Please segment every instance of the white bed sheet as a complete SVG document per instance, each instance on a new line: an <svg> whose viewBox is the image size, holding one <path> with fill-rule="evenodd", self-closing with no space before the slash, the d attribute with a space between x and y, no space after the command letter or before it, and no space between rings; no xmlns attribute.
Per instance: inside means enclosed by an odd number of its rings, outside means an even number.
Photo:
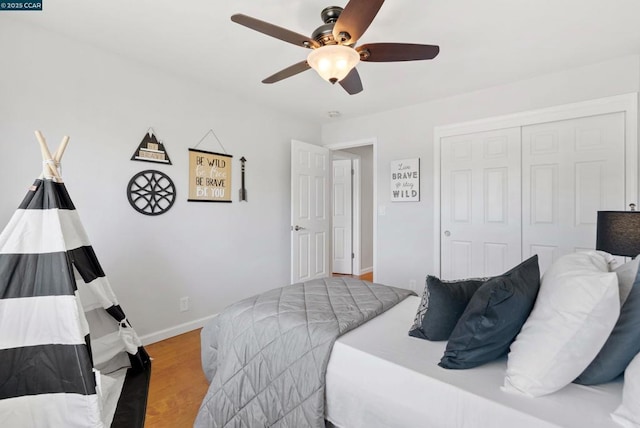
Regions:
<svg viewBox="0 0 640 428"><path fill-rule="evenodd" d="M553 394L537 398L531 398L501 391L506 367L506 358L470 370L448 370L437 366L446 346L446 342L431 342L407 336L421 298L411 296L388 311L338 339L334 346L327 369L326 382L326 418L340 428L425 428L588 428L619 428L609 416L622 401L622 380L593 387L572 384Z"/></svg>

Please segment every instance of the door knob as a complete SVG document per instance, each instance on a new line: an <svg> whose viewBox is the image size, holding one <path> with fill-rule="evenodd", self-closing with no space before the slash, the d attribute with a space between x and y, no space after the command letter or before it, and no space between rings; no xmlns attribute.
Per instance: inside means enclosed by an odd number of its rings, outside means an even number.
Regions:
<svg viewBox="0 0 640 428"><path fill-rule="evenodd" d="M305 228L298 225L297 224L294 228L293 226L293 230L297 231L305 229Z"/></svg>
<svg viewBox="0 0 640 428"><path fill-rule="evenodd" d="M452 233L448 230L447 230L445 231L444 232L444 236L449 237L451 234Z"/></svg>

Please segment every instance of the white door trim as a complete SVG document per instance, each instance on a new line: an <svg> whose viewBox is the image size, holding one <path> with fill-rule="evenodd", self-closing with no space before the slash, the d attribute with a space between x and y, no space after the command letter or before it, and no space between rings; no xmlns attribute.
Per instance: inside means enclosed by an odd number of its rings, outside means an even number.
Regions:
<svg viewBox="0 0 640 428"><path fill-rule="evenodd" d="M377 262L377 209L378 205L377 178L377 161L378 157L377 138L373 137L359 140L329 144L323 146L333 151L372 145L373 151L373 208L374 212L373 219L373 266L374 282L378 271L376 270ZM353 266L354 274L358 274L361 270L360 259L360 240L359 223L357 229L358 230L357 241L354 233L354 252L356 255L357 264L355 261ZM358 163L358 168L354 178L354 200L356 200L355 196L356 190L358 194L357 199L359 204L361 193L360 188L361 183L360 176L360 166ZM361 208L358 204L356 217L356 207L354 207L354 218L358 217L358 223L360 218ZM355 177L357 177L358 182L356 187ZM354 230L356 228L354 223Z"/></svg>
<svg viewBox="0 0 640 428"><path fill-rule="evenodd" d="M362 257L361 248L361 167L361 156L355 156L352 160L352 168L354 172L352 176L352 198L353 202L352 209L352 216L353 220L352 227L352 237L353 235L352 245L354 256L352 263L352 272L356 275L361 275L361 261Z"/></svg>
<svg viewBox="0 0 640 428"><path fill-rule="evenodd" d="M434 267L437 275L441 275L441 258L440 254L441 238L441 182L440 178L441 170L441 138L451 136L536 124L618 112L625 112L625 149L626 175L625 204L634 203L638 204L638 92L626 94L517 113L478 120L434 127L434 134ZM374 247L374 265L376 259Z"/></svg>

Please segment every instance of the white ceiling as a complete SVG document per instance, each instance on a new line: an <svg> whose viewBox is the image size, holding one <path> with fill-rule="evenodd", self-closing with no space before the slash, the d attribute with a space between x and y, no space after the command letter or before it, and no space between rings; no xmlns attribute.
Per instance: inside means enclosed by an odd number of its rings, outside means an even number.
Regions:
<svg viewBox="0 0 640 428"><path fill-rule="evenodd" d="M231 22L231 14L242 13L309 36L321 23L320 12L324 7L332 5L345 6L348 0L81 0L43 0L44 12L5 12L0 15L0 26L3 19L18 19L70 36L176 75L236 94L240 97L318 122L329 121L327 111L338 110L347 118L453 95L628 54L640 54L640 0L387 0L359 44L378 42L408 42L440 45L441 53L435 60L397 63L363 63L357 66L365 88L362 93L350 96L338 85L332 86L311 70L271 85L261 84L262 79L285 67L305 59L309 51L267 36Z"/></svg>

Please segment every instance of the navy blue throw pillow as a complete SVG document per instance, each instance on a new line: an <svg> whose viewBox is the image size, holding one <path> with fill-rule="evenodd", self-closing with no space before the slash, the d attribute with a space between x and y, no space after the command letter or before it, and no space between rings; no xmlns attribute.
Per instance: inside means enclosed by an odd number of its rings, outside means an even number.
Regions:
<svg viewBox="0 0 640 428"><path fill-rule="evenodd" d="M521 329L532 309L539 289L540 279L538 257L535 255L502 275L492 278L480 287L473 296L450 336L444 355L438 365L450 369L467 369L487 363L507 353L509 347Z"/></svg>
<svg viewBox="0 0 640 428"><path fill-rule="evenodd" d="M627 299L623 305L618 319L611 334L596 357L578 378L573 382L585 385L594 385L609 382L621 375L632 360L640 351L640 276L636 273L636 278Z"/></svg>
<svg viewBox="0 0 640 428"><path fill-rule="evenodd" d="M412 327L409 332L410 336L433 341L447 340L476 290L486 282L487 278L481 279L469 279L453 281L444 281L434 276L428 275L426 281L425 290Z"/></svg>

